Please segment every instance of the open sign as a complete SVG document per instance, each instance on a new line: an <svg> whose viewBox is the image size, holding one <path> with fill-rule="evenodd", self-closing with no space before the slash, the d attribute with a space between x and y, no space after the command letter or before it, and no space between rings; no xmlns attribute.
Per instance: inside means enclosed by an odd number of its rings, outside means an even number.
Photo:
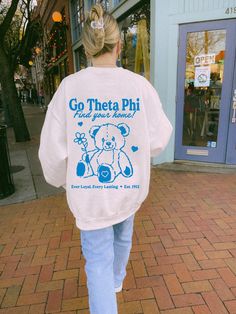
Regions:
<svg viewBox="0 0 236 314"><path fill-rule="evenodd" d="M199 66L213 64L215 63L215 54L205 54L201 55L195 56L194 60L194 64L195 66Z"/></svg>

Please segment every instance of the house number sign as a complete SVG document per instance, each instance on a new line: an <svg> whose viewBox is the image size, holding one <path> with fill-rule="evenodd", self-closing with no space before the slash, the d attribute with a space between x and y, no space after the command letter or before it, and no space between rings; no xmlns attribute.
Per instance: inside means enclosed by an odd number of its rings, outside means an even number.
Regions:
<svg viewBox="0 0 236 314"><path fill-rule="evenodd" d="M226 7L225 14L236 14L236 7L228 7L227 9Z"/></svg>

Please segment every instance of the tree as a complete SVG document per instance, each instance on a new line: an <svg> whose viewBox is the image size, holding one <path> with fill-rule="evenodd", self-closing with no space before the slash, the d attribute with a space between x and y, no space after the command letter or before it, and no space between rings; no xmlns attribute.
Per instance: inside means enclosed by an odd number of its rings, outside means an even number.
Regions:
<svg viewBox="0 0 236 314"><path fill-rule="evenodd" d="M28 63L32 54L32 49L38 40L40 33L40 24L37 18L33 18L34 11L33 2L32 0L12 0L11 2L7 1L0 1L0 69L1 67L0 76L0 81L2 89L3 99L5 108L8 110L13 126L16 142L22 142L30 140L29 132L25 120L24 115L18 95L14 80L14 74L19 64L29 67Z"/></svg>
<svg viewBox="0 0 236 314"><path fill-rule="evenodd" d="M216 52L221 50L224 49L224 44L222 47L222 43L224 43L225 39L225 30L218 30L217 32L213 31L208 31L196 32L188 33L187 40L187 45L186 60L188 64L193 65L194 65L194 58L199 55L203 54L207 54L211 52ZM209 50L210 47L210 52Z"/></svg>

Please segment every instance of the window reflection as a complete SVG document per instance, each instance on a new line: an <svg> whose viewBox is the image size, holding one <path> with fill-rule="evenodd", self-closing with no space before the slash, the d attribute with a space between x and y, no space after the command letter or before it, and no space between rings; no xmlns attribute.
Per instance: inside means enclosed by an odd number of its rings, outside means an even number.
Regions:
<svg viewBox="0 0 236 314"><path fill-rule="evenodd" d="M198 146L216 148L217 146L218 127L220 112L220 106L224 67L225 48L226 30L215 30L213 31L208 31L188 33L187 38L186 63L185 82L184 112L183 127L183 145L190 146Z"/></svg>
<svg viewBox="0 0 236 314"><path fill-rule="evenodd" d="M121 64L123 67L135 72L144 76L150 81L150 1L144 1L141 7L127 17L120 23L121 29L122 43L123 43L121 55Z"/></svg>
<svg viewBox="0 0 236 314"><path fill-rule="evenodd" d="M83 45L81 46L77 49L75 51L75 59L76 67L76 71L78 71L87 67L87 59L85 53L84 47Z"/></svg>
<svg viewBox="0 0 236 314"><path fill-rule="evenodd" d="M85 16L84 15L84 0L72 0L71 4L72 12L72 19L73 37L73 41L75 41L79 39L81 35L83 25L84 25Z"/></svg>

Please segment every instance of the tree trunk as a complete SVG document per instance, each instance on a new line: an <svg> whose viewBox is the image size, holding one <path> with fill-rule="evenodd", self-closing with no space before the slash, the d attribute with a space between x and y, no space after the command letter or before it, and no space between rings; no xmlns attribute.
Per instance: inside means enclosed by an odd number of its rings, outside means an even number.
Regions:
<svg viewBox="0 0 236 314"><path fill-rule="evenodd" d="M5 95L2 91L1 96L1 97L3 108L4 120L4 124L5 124L9 127L13 127L13 119L10 113L7 99L5 99Z"/></svg>
<svg viewBox="0 0 236 314"><path fill-rule="evenodd" d="M16 142L22 142L30 140L30 136L25 120L24 115L19 98L17 92L14 80L14 71L12 70L12 66L9 61L2 47L0 45L0 69L1 67L0 75L0 80L2 88L2 92L4 95L4 99L7 103L9 109L10 115L12 118L13 126L15 137Z"/></svg>

